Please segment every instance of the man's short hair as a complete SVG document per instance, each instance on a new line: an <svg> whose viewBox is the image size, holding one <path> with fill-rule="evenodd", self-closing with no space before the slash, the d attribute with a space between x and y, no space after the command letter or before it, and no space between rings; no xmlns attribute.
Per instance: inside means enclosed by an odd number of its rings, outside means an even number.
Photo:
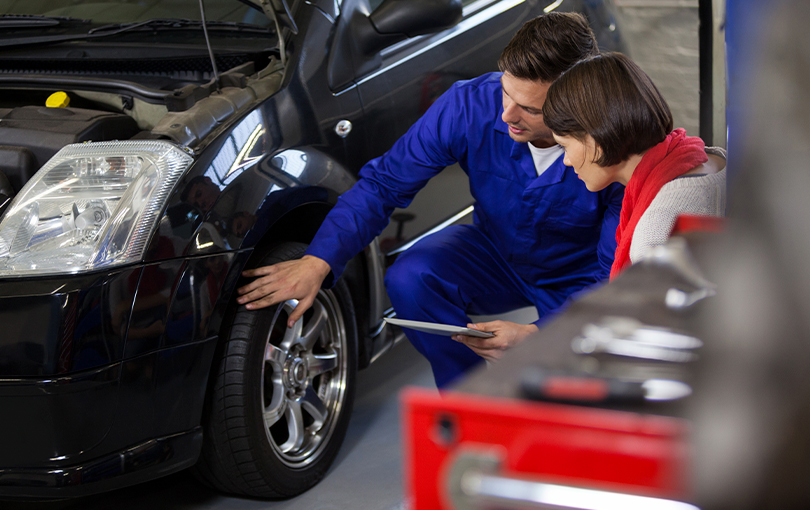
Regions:
<svg viewBox="0 0 810 510"><path fill-rule="evenodd" d="M576 13L551 12L537 17L527 22L521 27L502 52L498 62L499 69L517 78L535 81L551 82L581 59L598 54L598 46L593 33L585 17Z"/></svg>
<svg viewBox="0 0 810 510"><path fill-rule="evenodd" d="M640 154L661 142L673 130L673 120L671 112L665 100L650 78L631 59L620 53L606 53L580 62L559 77L549 88L543 110L544 123L557 136L571 136L582 142L589 134L595 141L602 154L594 162L601 166L611 166L627 160L631 155Z"/></svg>

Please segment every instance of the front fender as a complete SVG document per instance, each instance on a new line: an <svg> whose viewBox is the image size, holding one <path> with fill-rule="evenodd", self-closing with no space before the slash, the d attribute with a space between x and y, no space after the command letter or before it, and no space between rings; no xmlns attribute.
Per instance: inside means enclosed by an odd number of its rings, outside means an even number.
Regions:
<svg viewBox="0 0 810 510"><path fill-rule="evenodd" d="M276 242L271 238L284 234L288 239L309 243L326 214L336 202L339 195L351 188L356 180L352 174L336 160L314 148L296 148L282 151L271 157L263 159L256 167L256 175L269 184L266 195L257 208L255 224L246 232L239 249L253 248L264 242ZM293 210L307 210L300 218L290 217Z"/></svg>

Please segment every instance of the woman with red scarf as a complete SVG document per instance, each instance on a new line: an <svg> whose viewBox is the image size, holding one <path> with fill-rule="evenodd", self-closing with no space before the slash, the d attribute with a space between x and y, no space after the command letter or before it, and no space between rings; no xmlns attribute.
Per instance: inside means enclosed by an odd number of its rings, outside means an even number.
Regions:
<svg viewBox="0 0 810 510"><path fill-rule="evenodd" d="M580 62L557 79L550 88L543 108L544 121L565 151L564 164L571 166L590 191L596 192L616 181L626 186L617 234L617 247L610 277L614 278L643 255L648 247L665 242L678 215L723 216L725 208L725 153L722 149L706 147L700 138L687 136L684 129L673 130L672 115L665 100L647 75L630 58L618 53L607 53Z"/></svg>

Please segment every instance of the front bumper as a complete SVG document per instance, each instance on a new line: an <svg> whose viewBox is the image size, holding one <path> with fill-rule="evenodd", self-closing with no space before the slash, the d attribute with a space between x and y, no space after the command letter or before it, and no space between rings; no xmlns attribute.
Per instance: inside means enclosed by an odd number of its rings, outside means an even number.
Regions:
<svg viewBox="0 0 810 510"><path fill-rule="evenodd" d="M0 406L3 410L3 418L0 422L0 499L36 498L41 499L83 496L153 479L191 466L198 459L202 437L200 420L210 366L216 344L216 338L206 341L162 350L84 373L52 379L0 380Z"/></svg>
<svg viewBox="0 0 810 510"><path fill-rule="evenodd" d="M190 431L150 440L124 450L82 463L63 468L0 469L0 497L7 499L57 499L83 496L119 488L164 476L191 467L199 456L202 443L202 430L198 427Z"/></svg>
<svg viewBox="0 0 810 510"><path fill-rule="evenodd" d="M233 269L234 255L226 254L188 259L176 259L104 273L49 279L4 280L0 286L0 410L0 498L63 498L95 493L158 477L193 465L199 454L201 436L200 425L207 384L227 296L211 290L222 289L225 276Z"/></svg>

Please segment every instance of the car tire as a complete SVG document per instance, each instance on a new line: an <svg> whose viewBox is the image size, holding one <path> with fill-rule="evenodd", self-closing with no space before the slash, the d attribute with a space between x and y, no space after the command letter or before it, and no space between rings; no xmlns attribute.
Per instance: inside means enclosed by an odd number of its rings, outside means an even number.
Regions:
<svg viewBox="0 0 810 510"><path fill-rule="evenodd" d="M320 290L313 305L292 329L286 326L287 318L297 302L289 301L260 310L248 310L241 305L223 330L229 333L215 359L203 424L204 436L201 456L195 468L197 477L220 491L258 498L285 498L302 493L320 481L336 457L345 435L353 403L357 365L357 333L351 296L347 284L339 280L333 288ZM305 253L306 245L299 243L284 243L271 250L260 262L261 266L299 258Z"/></svg>

